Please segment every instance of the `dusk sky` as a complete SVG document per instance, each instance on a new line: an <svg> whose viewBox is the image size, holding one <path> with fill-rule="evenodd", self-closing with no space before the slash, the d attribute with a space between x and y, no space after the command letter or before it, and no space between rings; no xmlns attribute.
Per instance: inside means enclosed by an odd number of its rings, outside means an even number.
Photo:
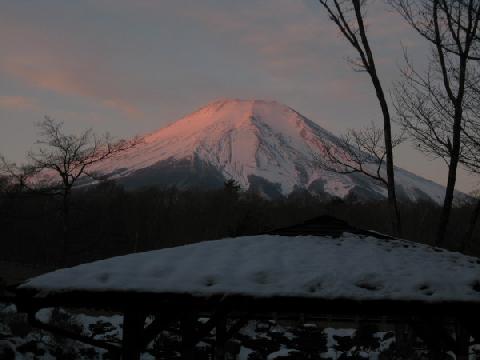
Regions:
<svg viewBox="0 0 480 360"><path fill-rule="evenodd" d="M119 138L153 131L218 98L267 99L276 100L291 107L332 132L339 134L349 128L358 128L369 124L372 120L381 125L382 118L368 75L352 71L347 59L355 54L328 19L318 2L313 0L223 0L90 0L76 1L54 0L0 0L2 10L0 14L0 153L12 160L21 162L37 137L34 124L46 115L64 121L69 132L91 127L100 133L107 131ZM393 12L380 0L368 14L369 32L384 86L389 90L398 78L403 56L402 45L406 47L415 64L423 65L429 47ZM443 184L446 179L446 165L442 162L428 159L405 143L396 153L396 165ZM477 179L461 171L458 186L460 190L469 191L476 187Z"/></svg>

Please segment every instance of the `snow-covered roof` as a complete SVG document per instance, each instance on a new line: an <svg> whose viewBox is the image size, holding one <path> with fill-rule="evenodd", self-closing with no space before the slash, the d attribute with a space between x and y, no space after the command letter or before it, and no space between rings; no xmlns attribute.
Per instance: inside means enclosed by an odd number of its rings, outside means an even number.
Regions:
<svg viewBox="0 0 480 360"><path fill-rule="evenodd" d="M454 301L467 301L480 302L480 259L403 240L388 240L348 234L339 237L258 235L203 242L196 244L117 257L59 270L34 278L23 284L19 289L37 289L42 294L80 290L100 292L107 291L125 291L188 294L206 296L215 294L244 295L259 297L290 296L327 299L417 300L429 302Z"/></svg>

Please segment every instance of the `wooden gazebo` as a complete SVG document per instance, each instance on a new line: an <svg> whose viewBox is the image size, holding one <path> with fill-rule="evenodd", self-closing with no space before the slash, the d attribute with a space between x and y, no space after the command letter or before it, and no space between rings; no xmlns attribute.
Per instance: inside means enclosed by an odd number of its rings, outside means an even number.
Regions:
<svg viewBox="0 0 480 360"><path fill-rule="evenodd" d="M421 338L434 353L454 352L458 360L468 359L469 346L480 341L480 259L355 228L341 221L327 217L320 217L292 227L275 230L268 234L211 241L180 247L126 255L60 270L31 279L17 288L14 300L19 310L28 313L30 322L35 326L108 350L124 359L139 359L142 351L155 337L173 321L179 321L182 340L182 359L192 359L195 344L214 331L215 359L225 358L225 343L251 319L275 319L336 322L341 321L371 321L395 326L403 332L397 334L397 343L406 343L412 333ZM121 346L55 328L38 320L35 315L41 308L58 307L107 310L124 314L123 337ZM155 319L146 326L145 318L153 314Z"/></svg>

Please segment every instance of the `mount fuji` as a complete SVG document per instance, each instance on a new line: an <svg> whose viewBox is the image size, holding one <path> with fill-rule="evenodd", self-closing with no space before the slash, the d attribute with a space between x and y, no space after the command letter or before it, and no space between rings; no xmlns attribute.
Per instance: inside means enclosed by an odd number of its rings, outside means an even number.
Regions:
<svg viewBox="0 0 480 360"><path fill-rule="evenodd" d="M239 183L243 189L257 191L270 198L287 195L295 191L303 190L321 196L343 198L354 197L366 200L384 199L387 194L385 187L361 174L339 174L326 171L319 166L319 158L325 155L325 146L334 146L339 141L334 135L289 107L274 101L252 100L229 100L215 101L166 127L144 136L140 144L97 165L93 170L131 188L154 185L163 186L176 186L180 188L213 188L223 186L225 180L233 179ZM399 196L411 200L429 199L437 203L443 201L444 187L397 167L396 179Z"/></svg>

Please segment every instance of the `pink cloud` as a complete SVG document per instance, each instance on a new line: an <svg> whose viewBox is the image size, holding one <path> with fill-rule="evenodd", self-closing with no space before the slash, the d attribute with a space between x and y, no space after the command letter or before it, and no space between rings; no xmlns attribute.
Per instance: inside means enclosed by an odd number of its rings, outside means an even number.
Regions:
<svg viewBox="0 0 480 360"><path fill-rule="evenodd" d="M119 111L127 115L128 117L133 118L139 118L144 116L144 113L138 108L127 101L125 101L118 99L107 99L103 101L102 100L102 104L108 107Z"/></svg>
<svg viewBox="0 0 480 360"><path fill-rule="evenodd" d="M13 96L8 95L4 96L0 96L0 107L3 108L13 110L30 110L34 109L37 105L35 101L33 99L23 96Z"/></svg>
<svg viewBox="0 0 480 360"><path fill-rule="evenodd" d="M64 96L79 96L90 99L100 105L121 113L130 118L138 118L144 116L141 110L128 99L128 94L123 91L129 87L122 83L125 79L111 71L106 63L107 59L95 55L94 51L90 53L81 52L81 49L74 49L67 39L51 35L47 32L28 25L5 21L0 26L0 43L4 44L5 50L0 56L0 72L19 79L28 86L51 91Z"/></svg>
<svg viewBox="0 0 480 360"><path fill-rule="evenodd" d="M44 62L40 61L40 57L36 58L29 57L27 62L22 58L19 59L13 58L3 63L4 69L10 74L22 79L23 81L31 86L48 90L64 95L79 95L85 97L92 98L104 106L124 114L130 118L139 118L143 116L142 111L134 105L129 102L122 99L113 97L108 98L110 92L104 90L94 81L90 81L84 77L82 71L70 71L57 66L50 66L56 61Z"/></svg>

